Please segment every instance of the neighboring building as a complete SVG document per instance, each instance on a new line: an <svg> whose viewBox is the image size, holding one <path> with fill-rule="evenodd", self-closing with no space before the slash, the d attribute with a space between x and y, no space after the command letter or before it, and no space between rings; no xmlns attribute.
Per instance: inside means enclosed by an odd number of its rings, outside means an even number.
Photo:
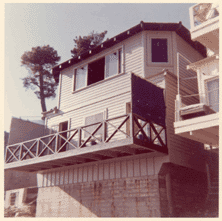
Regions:
<svg viewBox="0 0 222 221"><path fill-rule="evenodd" d="M184 92L179 89L178 90L176 110L176 120L174 124L176 134L194 140L198 141L204 144L206 149L208 149L209 153L206 164L209 183L208 185L209 197L209 208L211 205L218 208L218 195L219 173L218 174L219 166L219 3L201 3L190 8L191 37L193 41L197 41L204 45L207 49L207 57L203 59L188 65L187 69L193 71L195 80L198 84L198 87L195 94L188 92ZM184 84L193 84L194 79L188 79L178 84L178 89ZM177 75L181 78L185 76Z"/></svg>
<svg viewBox="0 0 222 221"><path fill-rule="evenodd" d="M30 198L30 192L36 191L37 181L37 177L36 173L23 172L15 170L6 171L5 169L4 174L4 190L8 192L5 193L5 206L14 205L19 206L22 202L26 202L28 198ZM37 123L30 121L13 117L11 121L10 130L8 134L7 145L13 145L27 140L34 139L38 137L46 135L46 131L45 129L44 122L38 120ZM32 195L31 199L33 199Z"/></svg>
<svg viewBox="0 0 222 221"><path fill-rule="evenodd" d="M33 172L38 173L38 180L37 217L171 217L198 216L206 210L208 196L207 187L206 159L208 154L202 143L174 134L175 108L175 103L177 92L177 73L192 75L192 71L186 69L187 64L199 61L206 57L205 47L199 43L191 40L189 31L180 23L146 23L141 23L122 33L104 42L97 47L57 66L53 70L54 76L59 85L58 107L43 114L46 118L46 126L50 131L50 135L15 145L8 146L4 169ZM185 85L181 86L184 91L197 91L197 81L190 89Z"/></svg>

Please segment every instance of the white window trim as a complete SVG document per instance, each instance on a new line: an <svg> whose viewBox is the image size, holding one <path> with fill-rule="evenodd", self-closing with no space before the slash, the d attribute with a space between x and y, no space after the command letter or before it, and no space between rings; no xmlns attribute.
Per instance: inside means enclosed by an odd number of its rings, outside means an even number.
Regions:
<svg viewBox="0 0 222 221"><path fill-rule="evenodd" d="M219 79L219 76L213 76L215 77L208 78L204 80L204 90L205 104L209 106L210 106L208 96L207 83L214 80Z"/></svg>
<svg viewBox="0 0 222 221"><path fill-rule="evenodd" d="M59 129L59 124L64 122L68 121L67 131L68 130L72 129L71 128L71 118L70 118L63 120L55 124L51 125L50 126L49 130L50 128L50 133L51 135L52 127L58 126L58 131L56 132L60 132Z"/></svg>
<svg viewBox="0 0 222 221"><path fill-rule="evenodd" d="M72 87L72 91L78 91L86 87L87 87L88 72L88 64L84 65L82 65L78 67L73 70L74 74L73 72ZM84 68L82 67L86 67L86 73L85 86L80 88L76 90L75 89L76 74L77 69Z"/></svg>
<svg viewBox="0 0 222 221"><path fill-rule="evenodd" d="M147 41L148 39L147 46L147 55L148 65L151 66L172 66L173 59L172 56L172 37L170 33L165 34L159 33L155 34L150 35L149 33L148 36ZM167 39L167 50L168 62L152 62L152 39Z"/></svg>
<svg viewBox="0 0 222 221"><path fill-rule="evenodd" d="M103 113L103 120L109 119L108 118L108 108L106 108L102 111L92 113L94 114L87 115L83 117L83 124L81 124L85 126L85 119L88 117L98 114Z"/></svg>
<svg viewBox="0 0 222 221"><path fill-rule="evenodd" d="M124 49L123 45L119 47L118 47L115 49L113 49L100 56L80 65L79 65L73 69L72 87L72 93L80 91L83 89L95 84L99 82L101 82L99 81L94 83L90 85L86 85L88 84L88 64L89 64L102 58L102 57L106 58L105 57L111 54L116 52L118 55L119 57L119 53L120 49L122 51L121 62L121 72L109 77L106 77L105 72L106 68L105 63L104 68L104 79L102 81L104 81L108 79L110 79L116 76L123 74L125 70L124 69L124 60L125 56ZM75 80L76 70L83 67L86 66L87 68L86 80L85 85L87 86L75 90ZM119 69L119 58L118 56L117 69L118 71Z"/></svg>
<svg viewBox="0 0 222 221"><path fill-rule="evenodd" d="M94 112L89 115L85 115L83 118L83 122L82 120L83 124L81 125L85 125L85 120L86 118L94 115L99 114L103 112L103 118L104 120L108 119L108 108L106 108L101 111Z"/></svg>

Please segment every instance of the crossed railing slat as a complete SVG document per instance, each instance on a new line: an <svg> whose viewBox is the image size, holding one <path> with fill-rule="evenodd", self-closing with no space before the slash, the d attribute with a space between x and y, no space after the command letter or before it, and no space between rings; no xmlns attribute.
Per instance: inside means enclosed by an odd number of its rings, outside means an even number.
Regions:
<svg viewBox="0 0 222 221"><path fill-rule="evenodd" d="M148 121L137 115L129 113L124 115L108 119L103 120L103 121L69 130L59 132L20 143L7 146L6 150L5 163L25 160L29 156L31 158L37 158L43 156L45 151L45 155L54 154L62 152L67 145L75 149L84 147L93 139L98 144L113 142L111 140L116 137L116 134L119 133L127 138L131 137L136 138L141 134L146 142L153 143L157 140L162 147L166 147L166 142L161 137L161 133L165 132L165 128L158 125L160 129L159 131L151 121ZM102 140L98 137L97 133L102 127ZM130 122L129 128L131 129L129 135L126 131L127 126L127 122ZM92 127L93 125L95 128L92 132L88 131L86 127ZM89 136L84 140L82 140L82 136L83 132ZM117 120L119 125L115 125L112 121L116 121ZM144 129L149 126L149 133ZM109 133L106 132L109 125L109 128ZM126 128L122 129L125 124ZM76 138L77 142L73 139ZM113 131L110 130L113 127Z"/></svg>

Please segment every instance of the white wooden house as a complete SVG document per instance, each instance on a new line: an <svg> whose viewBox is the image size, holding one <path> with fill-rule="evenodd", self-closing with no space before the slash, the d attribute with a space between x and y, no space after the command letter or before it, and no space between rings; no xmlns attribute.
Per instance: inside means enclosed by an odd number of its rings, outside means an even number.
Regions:
<svg viewBox="0 0 222 221"><path fill-rule="evenodd" d="M181 23L148 23L142 22L128 30L104 42L97 47L65 62L53 68L54 79L59 82L58 104L56 108L43 114L46 118L46 126L52 133L44 137L9 147L5 160L5 168L38 173L38 183L37 216L56 217L137 217L186 216L188 210L192 214L196 214L198 209L202 208L207 197L206 188L206 153L201 143L174 134L175 108L175 101L177 93L177 72L192 75L192 71L187 71L186 66L191 63L196 62L206 57L205 47L199 43L191 40L189 31ZM198 84L194 82L192 86L184 84L182 90L189 92L198 90Z"/></svg>

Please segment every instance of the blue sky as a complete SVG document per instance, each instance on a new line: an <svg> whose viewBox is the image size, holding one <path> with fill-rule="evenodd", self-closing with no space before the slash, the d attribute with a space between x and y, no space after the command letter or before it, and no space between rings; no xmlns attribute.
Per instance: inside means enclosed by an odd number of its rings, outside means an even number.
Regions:
<svg viewBox="0 0 222 221"><path fill-rule="evenodd" d="M145 22L177 22L181 21L184 26L190 29L189 12L189 8L195 3L168 3L164 4L160 3L156 4L148 3L81 3L48 3L50 4L40 3L31 4L23 3L7 3L5 6L5 45L4 93L4 130L9 131L11 118L13 116L33 120L40 119L41 115L41 110L40 101L32 91L24 89L21 78L27 77L28 72L25 67L21 67L21 55L26 51L30 51L32 47L49 45L55 49L61 57L61 62L65 61L71 58L71 54L70 50L74 48L74 40L75 36L82 36L87 35L93 30L97 32L108 31L106 37L110 38L140 23L141 19ZM46 99L47 110L49 110L57 105L57 96L54 100Z"/></svg>

